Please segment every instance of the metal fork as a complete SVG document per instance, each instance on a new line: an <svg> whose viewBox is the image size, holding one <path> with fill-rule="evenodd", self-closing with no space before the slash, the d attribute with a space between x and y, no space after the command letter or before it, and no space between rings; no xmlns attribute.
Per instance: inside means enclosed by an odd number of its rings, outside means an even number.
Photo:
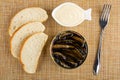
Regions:
<svg viewBox="0 0 120 80"><path fill-rule="evenodd" d="M109 20L110 11L111 9L111 5L109 4L104 4L101 16L99 21L101 29L99 43L97 52L96 57L93 68L93 72L96 76L97 75L100 67L100 57L102 44L102 40L104 29L106 26Z"/></svg>

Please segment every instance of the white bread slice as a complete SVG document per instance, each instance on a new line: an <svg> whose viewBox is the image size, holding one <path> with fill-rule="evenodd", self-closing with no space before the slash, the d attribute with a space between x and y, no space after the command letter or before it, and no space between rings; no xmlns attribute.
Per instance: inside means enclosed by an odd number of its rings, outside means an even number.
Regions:
<svg viewBox="0 0 120 80"><path fill-rule="evenodd" d="M31 8L26 8L17 13L12 19L9 27L9 34L11 37L13 33L20 27L24 24L28 23L29 22L38 21L42 22L46 21L48 17L47 13L44 9L37 7L33 7Z"/></svg>
<svg viewBox="0 0 120 80"><path fill-rule="evenodd" d="M24 68L25 72L30 73L35 73L37 68L38 61L41 54L43 48L47 40L48 36L44 33L37 33L35 34L34 34L27 39L23 45L21 49L20 59L23 65L23 70Z"/></svg>
<svg viewBox="0 0 120 80"><path fill-rule="evenodd" d="M10 44L11 48L11 52L12 54L15 58L19 58L20 56L19 57L20 51L20 47L21 49L22 44L26 38L37 32L43 32L45 29L44 25L40 22L32 22L30 23L29 23L23 26L16 31L11 38Z"/></svg>

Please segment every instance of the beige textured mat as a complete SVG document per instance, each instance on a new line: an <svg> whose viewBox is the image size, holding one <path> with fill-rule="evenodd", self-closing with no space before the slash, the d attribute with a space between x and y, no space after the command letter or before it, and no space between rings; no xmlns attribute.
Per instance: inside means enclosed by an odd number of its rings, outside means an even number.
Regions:
<svg viewBox="0 0 120 80"><path fill-rule="evenodd" d="M120 80L120 8L120 0L0 0L0 80ZM37 73L31 75L24 72L22 68L22 66L18 60L12 57L11 52L10 54L9 43L10 39L8 33L8 27L10 23L10 19L19 11L22 9L29 7L35 7L35 6L43 8L48 12L49 16L49 18L44 24L46 27L45 33L49 35L49 38L40 58L39 63L37 70ZM78 32L84 36L88 43L89 48L89 52L86 61L79 68L71 70L67 70L59 67L60 66L55 65L51 58L49 54L50 54L49 49L50 43L52 39L58 31L62 31L64 30L73 30ZM51 16L51 12L55 7L61 3L65 2L68 1L74 2L81 6L81 7L85 9L92 8L92 21L85 21L77 27L72 28L68 28L62 27L55 22L52 18ZM99 26L99 18L100 12L104 3L111 3L112 7L110 19L109 23L106 29L105 28L105 33L104 37L103 44L101 59L101 65L100 71L98 76L94 76L92 72L93 70L93 66L94 60L96 53L99 36L100 27Z"/></svg>

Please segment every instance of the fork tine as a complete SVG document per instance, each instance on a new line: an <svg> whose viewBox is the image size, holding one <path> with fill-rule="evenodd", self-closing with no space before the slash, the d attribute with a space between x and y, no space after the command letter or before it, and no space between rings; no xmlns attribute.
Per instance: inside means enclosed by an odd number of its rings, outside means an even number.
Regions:
<svg viewBox="0 0 120 80"><path fill-rule="evenodd" d="M101 20L103 20L104 15L105 11L105 4L104 4L102 12L100 19Z"/></svg>
<svg viewBox="0 0 120 80"><path fill-rule="evenodd" d="M102 13L100 18L101 20L106 21L108 20L111 7L111 5L109 4L104 4Z"/></svg>
<svg viewBox="0 0 120 80"><path fill-rule="evenodd" d="M105 7L104 19L103 19L105 22L107 14L108 10L108 4L105 4L106 8Z"/></svg>
<svg viewBox="0 0 120 80"><path fill-rule="evenodd" d="M104 22L106 14L107 10L107 6L108 8L107 4L104 4L104 12L102 13L103 15L102 19Z"/></svg>
<svg viewBox="0 0 120 80"><path fill-rule="evenodd" d="M111 8L111 5L108 4L107 6L105 18L104 20L107 21L108 20Z"/></svg>

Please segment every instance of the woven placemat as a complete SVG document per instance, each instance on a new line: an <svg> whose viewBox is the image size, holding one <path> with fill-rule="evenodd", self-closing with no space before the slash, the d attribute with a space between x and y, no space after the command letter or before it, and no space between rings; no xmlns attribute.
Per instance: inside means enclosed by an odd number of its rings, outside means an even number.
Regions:
<svg viewBox="0 0 120 80"><path fill-rule="evenodd" d="M120 0L0 0L0 80L120 80L120 53L120 8ZM40 7L45 9L48 13L49 17L47 21L43 23L46 27L45 33L49 35L49 38L46 45L45 46L39 61L37 72L34 74L28 74L23 71L22 66L20 63L20 61L14 58L13 57L10 52L9 44L10 38L8 34L8 29L10 22L11 18L19 11L28 7ZM55 64L52 60L50 56L49 47L52 39L59 31L63 31L66 30L73 30L78 32L82 35L84 36L87 41L89 49L89 52L86 61L79 68L70 70L61 68ZM92 21L85 21L77 27L69 28L62 27L54 21L52 17L51 18L51 13L54 8L60 4L67 1L70 1L75 3L79 5L84 9L92 8ZM101 65L99 74L96 76L93 75L93 65L97 49L98 42L99 38L100 29L99 24L99 20L100 12L104 3L108 3L112 4L112 8L110 18L109 24L105 30L102 49L101 61Z"/></svg>

